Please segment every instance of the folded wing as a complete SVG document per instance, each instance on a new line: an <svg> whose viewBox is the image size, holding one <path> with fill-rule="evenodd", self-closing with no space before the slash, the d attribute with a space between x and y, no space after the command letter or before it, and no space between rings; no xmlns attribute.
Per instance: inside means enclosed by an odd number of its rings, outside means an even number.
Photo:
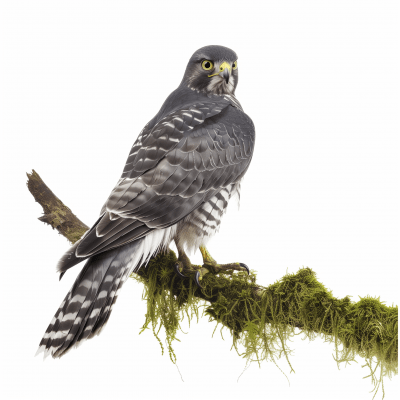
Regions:
<svg viewBox="0 0 400 400"><path fill-rule="evenodd" d="M195 209L218 193L221 189L240 180L247 169L252 155L255 136L253 123L246 114L230 105L229 101L222 99L218 101L212 100L189 105L172 113L160 121L151 129L142 131L132 148L120 180L105 203L101 217L85 236L67 254L73 253L73 257L64 257L58 268L61 273L83 259L125 244L144 236L154 229L166 228L175 224Z"/></svg>

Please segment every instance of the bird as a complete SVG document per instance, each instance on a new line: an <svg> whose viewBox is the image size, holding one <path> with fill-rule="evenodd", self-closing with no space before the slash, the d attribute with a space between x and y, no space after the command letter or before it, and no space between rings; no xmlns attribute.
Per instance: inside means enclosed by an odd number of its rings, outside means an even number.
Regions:
<svg viewBox="0 0 400 400"><path fill-rule="evenodd" d="M190 260L186 253L200 249L204 263L218 270L249 270L243 263L217 264L206 248L208 241L219 229L222 218L231 199L240 197L241 182L249 167L253 154L255 142L255 128L251 119L244 111L235 94L238 82L238 57L234 51L224 46L212 45L197 49L190 58L180 84L167 98L156 115L144 127L131 148L121 176L102 208L98 220L61 258L56 267L61 279L67 270L81 262L86 261L76 280L59 307L40 342L37 354L44 352L44 358L50 355L54 358L60 358L73 348L100 333L108 321L122 286L130 275L146 265L150 258L167 249L171 243L175 242L178 252L176 272L183 277L191 266ZM196 283L200 286L201 274L198 270L195 277Z"/></svg>

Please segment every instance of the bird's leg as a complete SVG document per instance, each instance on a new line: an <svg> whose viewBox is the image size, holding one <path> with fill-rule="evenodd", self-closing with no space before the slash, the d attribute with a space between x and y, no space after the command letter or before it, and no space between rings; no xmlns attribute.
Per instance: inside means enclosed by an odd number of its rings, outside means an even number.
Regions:
<svg viewBox="0 0 400 400"><path fill-rule="evenodd" d="M205 246L200 246L199 249L202 255L203 259L203 269L199 271L200 276L198 278L199 282L205 274L203 273L211 272L215 274L222 273L231 274L235 271L247 272L249 275L249 269L246 264L242 263L238 263L218 264L213 258Z"/></svg>
<svg viewBox="0 0 400 400"><path fill-rule="evenodd" d="M186 277L185 272L187 273L188 271L192 269L192 265L190 260L189 258L181 247L176 243L178 251L178 260L176 266L175 266L177 274L181 276L182 277Z"/></svg>
<svg viewBox="0 0 400 400"><path fill-rule="evenodd" d="M197 285L201 288L200 282L205 274L209 272L216 274L220 273L231 274L235 271L246 272L249 274L249 269L246 264L240 263L218 264L213 258L205 246L200 246L199 248L203 258L203 265L193 265L180 244L176 241L175 241L178 251L178 260L176 266L175 265L177 275L183 278L193 276Z"/></svg>
<svg viewBox="0 0 400 400"><path fill-rule="evenodd" d="M202 255L203 260L203 264L208 266L208 264L212 268L217 265L217 263L213 258L205 246L200 246L199 249Z"/></svg>
<svg viewBox="0 0 400 400"><path fill-rule="evenodd" d="M175 240L176 245L178 250L178 260L175 266L176 272L179 276L183 278L191 276L195 279L196 283L200 286L196 278L200 272L205 268L199 265L193 265L180 244ZM204 270L201 274L205 274Z"/></svg>

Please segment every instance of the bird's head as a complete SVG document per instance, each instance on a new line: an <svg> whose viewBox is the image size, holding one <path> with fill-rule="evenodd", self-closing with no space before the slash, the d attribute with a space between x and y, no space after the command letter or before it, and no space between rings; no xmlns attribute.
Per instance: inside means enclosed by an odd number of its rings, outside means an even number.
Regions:
<svg viewBox="0 0 400 400"><path fill-rule="evenodd" d="M226 47L214 45L210 45L199 49L191 57L188 64L181 85L185 85L192 89L207 93L220 94L234 94L238 81L238 71L237 56L235 52Z"/></svg>

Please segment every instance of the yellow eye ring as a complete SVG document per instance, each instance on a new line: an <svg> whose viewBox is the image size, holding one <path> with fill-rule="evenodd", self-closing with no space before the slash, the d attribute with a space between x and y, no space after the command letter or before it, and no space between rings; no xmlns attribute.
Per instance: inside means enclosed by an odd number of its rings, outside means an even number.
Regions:
<svg viewBox="0 0 400 400"><path fill-rule="evenodd" d="M232 66L232 69L235 70L236 70L238 66L237 61L235 61Z"/></svg>
<svg viewBox="0 0 400 400"><path fill-rule="evenodd" d="M202 68L205 70L211 70L213 67L214 66L212 61L206 60L205 59L202 63Z"/></svg>

